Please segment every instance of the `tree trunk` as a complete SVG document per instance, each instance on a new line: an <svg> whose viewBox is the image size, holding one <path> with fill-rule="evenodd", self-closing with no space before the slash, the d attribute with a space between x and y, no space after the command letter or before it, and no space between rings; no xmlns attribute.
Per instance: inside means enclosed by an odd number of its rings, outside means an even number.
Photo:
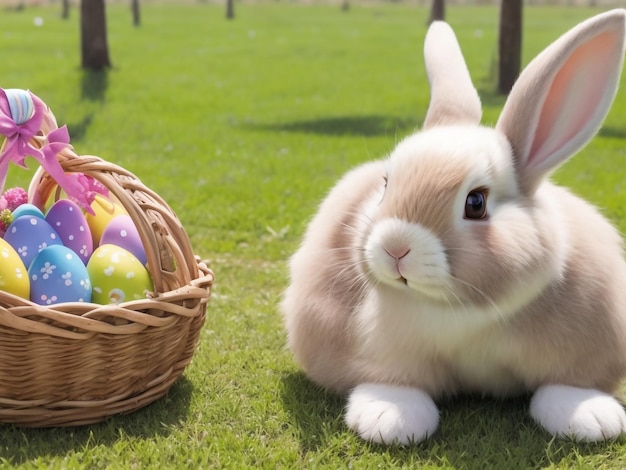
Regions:
<svg viewBox="0 0 626 470"><path fill-rule="evenodd" d="M70 4L69 0L62 0L62 7L61 18L63 19L67 19L69 18L70 8Z"/></svg>
<svg viewBox="0 0 626 470"><path fill-rule="evenodd" d="M83 69L101 70L111 66L108 49L106 30L105 0L81 0L81 64Z"/></svg>
<svg viewBox="0 0 626 470"><path fill-rule="evenodd" d="M131 0L131 6L133 21L133 25L137 27L138 26L140 26L140 11L139 0Z"/></svg>
<svg viewBox="0 0 626 470"><path fill-rule="evenodd" d="M226 0L226 18L229 19L234 19L235 15L234 8L234 0Z"/></svg>
<svg viewBox="0 0 626 470"><path fill-rule="evenodd" d="M521 65L523 0L502 0L501 4L499 34L499 61L498 92L504 94L508 94L520 73Z"/></svg>
<svg viewBox="0 0 626 470"><path fill-rule="evenodd" d="M441 21L445 20L445 0L432 0L431 11L429 19L429 24L435 21Z"/></svg>

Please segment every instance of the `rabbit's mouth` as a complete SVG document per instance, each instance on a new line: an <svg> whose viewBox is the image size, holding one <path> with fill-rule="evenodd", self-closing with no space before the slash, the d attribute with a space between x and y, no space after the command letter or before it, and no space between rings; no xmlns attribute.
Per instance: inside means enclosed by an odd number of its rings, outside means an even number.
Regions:
<svg viewBox="0 0 626 470"><path fill-rule="evenodd" d="M396 279L399 282L405 285L406 286L408 286L408 280L404 277L402 275Z"/></svg>

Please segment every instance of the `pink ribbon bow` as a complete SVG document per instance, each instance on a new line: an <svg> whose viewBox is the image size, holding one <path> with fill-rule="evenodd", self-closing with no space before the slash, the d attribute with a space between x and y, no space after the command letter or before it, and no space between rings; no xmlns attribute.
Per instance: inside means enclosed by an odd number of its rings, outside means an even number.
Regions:
<svg viewBox="0 0 626 470"><path fill-rule="evenodd" d="M92 214L91 204L97 194L109 195L106 188L90 177L79 173L65 174L56 157L58 153L66 149L72 150L66 125L58 128L54 117L43 101L29 91L16 89L8 89L4 90L0 88L0 134L6 137L4 144L0 148L0 193L4 187L10 161L26 169L25 160L26 156L33 156L65 192L73 200L86 211ZM39 143L38 147L33 145L33 142Z"/></svg>

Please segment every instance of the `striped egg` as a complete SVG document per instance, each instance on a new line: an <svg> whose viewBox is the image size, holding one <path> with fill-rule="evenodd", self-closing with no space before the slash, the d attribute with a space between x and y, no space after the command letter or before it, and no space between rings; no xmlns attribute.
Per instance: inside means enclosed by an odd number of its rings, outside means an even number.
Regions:
<svg viewBox="0 0 626 470"><path fill-rule="evenodd" d="M8 102L12 117L14 121L17 125L23 124L29 120L34 114L34 105L33 100L30 94L27 90L17 89L4 89Z"/></svg>

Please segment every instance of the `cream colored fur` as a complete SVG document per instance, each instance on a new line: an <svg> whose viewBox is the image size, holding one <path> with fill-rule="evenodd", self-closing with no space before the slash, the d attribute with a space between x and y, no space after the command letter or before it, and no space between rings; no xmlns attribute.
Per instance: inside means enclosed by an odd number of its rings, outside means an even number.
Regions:
<svg viewBox="0 0 626 470"><path fill-rule="evenodd" d="M289 345L297 362L313 381L335 392L349 394L345 421L364 438L378 442L407 444L429 437L437 427L438 413L432 399L457 393L478 392L500 396L537 391L530 410L534 418L551 433L589 441L615 437L626 430L626 413L611 395L626 374L626 268L620 235L593 206L545 179L549 173L584 145L596 133L615 95L623 60L626 10L614 10L581 23L550 46L527 67L511 93L495 130L479 126L481 106L451 28L436 22L427 35L425 50L426 62L433 92L424 130L403 140L387 159L365 164L344 175L320 206L290 264L291 281L282 303ZM487 197L487 217L481 221L467 218L465 210L466 197L479 188Z"/></svg>

